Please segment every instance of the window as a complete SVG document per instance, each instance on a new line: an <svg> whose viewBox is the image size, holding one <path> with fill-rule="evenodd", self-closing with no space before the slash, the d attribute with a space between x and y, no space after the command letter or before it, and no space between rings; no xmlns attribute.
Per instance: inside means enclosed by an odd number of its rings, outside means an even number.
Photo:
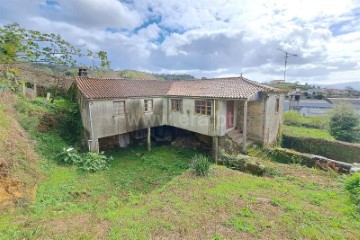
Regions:
<svg viewBox="0 0 360 240"><path fill-rule="evenodd" d="M125 113L125 101L114 101L113 104L114 115L126 114Z"/></svg>
<svg viewBox="0 0 360 240"><path fill-rule="evenodd" d="M212 107L211 100L195 100L195 112L198 114L209 115L210 117L211 113L211 109Z"/></svg>
<svg viewBox="0 0 360 240"><path fill-rule="evenodd" d="M178 99L171 99L171 107L172 111L182 111L182 100Z"/></svg>
<svg viewBox="0 0 360 240"><path fill-rule="evenodd" d="M276 99L276 101L275 112L279 112L280 103L279 99Z"/></svg>
<svg viewBox="0 0 360 240"><path fill-rule="evenodd" d="M145 112L151 112L153 109L153 100L144 100L144 108Z"/></svg>

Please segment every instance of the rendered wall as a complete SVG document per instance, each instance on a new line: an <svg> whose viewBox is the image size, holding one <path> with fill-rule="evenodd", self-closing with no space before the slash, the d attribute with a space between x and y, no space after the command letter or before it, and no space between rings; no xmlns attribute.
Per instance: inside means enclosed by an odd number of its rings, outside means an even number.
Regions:
<svg viewBox="0 0 360 240"><path fill-rule="evenodd" d="M267 98L265 108L265 115L266 117L264 133L265 137L265 145L270 146L272 146L276 144L276 142L279 131L280 126L282 122L283 109L284 101L284 97L283 95L275 94L268 94L269 97ZM279 109L277 112L276 109L276 99L279 99Z"/></svg>
<svg viewBox="0 0 360 240"><path fill-rule="evenodd" d="M117 135L142 129L164 125L164 103L162 98L145 98L153 100L153 111L149 112L144 112L144 99L130 98L132 99L116 99L116 101L123 100L125 101L125 114L117 115L113 114L113 100L104 100L90 101L90 107L92 115L92 122L94 135L93 138L99 138Z"/></svg>

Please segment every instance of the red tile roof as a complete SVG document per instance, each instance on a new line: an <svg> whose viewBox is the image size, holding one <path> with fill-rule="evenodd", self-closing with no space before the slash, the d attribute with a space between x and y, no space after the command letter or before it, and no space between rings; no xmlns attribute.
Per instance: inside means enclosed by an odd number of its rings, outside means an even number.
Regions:
<svg viewBox="0 0 360 240"><path fill-rule="evenodd" d="M162 96L178 96L201 97L224 98L248 98L259 92L277 92L277 89L254 82L242 77L220 78L196 80L174 81L146 80L111 79L101 79L77 77L76 82L79 89L84 95L86 98L93 99L121 98L128 97Z"/></svg>
<svg viewBox="0 0 360 240"><path fill-rule="evenodd" d="M90 78L76 77L76 83L79 89L83 94L86 98L93 99L119 98L128 97L157 96L165 96L170 89L172 82L163 81L157 80L140 80L118 79L102 79Z"/></svg>

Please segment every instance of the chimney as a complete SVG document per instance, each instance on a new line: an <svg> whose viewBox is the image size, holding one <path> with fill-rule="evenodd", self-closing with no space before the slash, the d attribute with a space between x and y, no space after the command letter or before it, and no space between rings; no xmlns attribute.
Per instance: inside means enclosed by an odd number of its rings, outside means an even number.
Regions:
<svg viewBox="0 0 360 240"><path fill-rule="evenodd" d="M78 76L83 77L85 77L86 79L87 75L87 67L84 66L79 68Z"/></svg>

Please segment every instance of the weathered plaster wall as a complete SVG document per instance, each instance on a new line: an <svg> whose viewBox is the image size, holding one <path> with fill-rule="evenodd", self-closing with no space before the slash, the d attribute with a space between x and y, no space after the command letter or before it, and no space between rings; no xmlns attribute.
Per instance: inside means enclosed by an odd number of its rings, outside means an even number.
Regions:
<svg viewBox="0 0 360 240"><path fill-rule="evenodd" d="M195 99L183 99L182 104L182 111L175 111L171 110L171 99L177 99L175 98L168 98L168 125L180 128L198 133L206 135L213 136L214 134L214 122L213 113L214 109L212 107L212 116L196 114L195 110ZM213 99L212 104L213 106Z"/></svg>
<svg viewBox="0 0 360 240"><path fill-rule="evenodd" d="M90 106L92 114L94 136L92 138L99 138L122 134L124 133L152 127L164 125L164 102L162 98L145 98L153 100L153 111L149 112L144 112L144 99L130 98L132 99L124 99L125 103L125 114L117 115L113 115L113 100L104 100L90 101ZM119 101L123 99L115 99Z"/></svg>
<svg viewBox="0 0 360 240"><path fill-rule="evenodd" d="M79 105L82 122L82 123L84 130L84 138L87 140L89 140L90 136L90 128L89 113L88 102L80 92L78 92L77 96Z"/></svg>
<svg viewBox="0 0 360 240"><path fill-rule="evenodd" d="M264 131L265 133L265 145L269 145L271 146L276 144L276 140L278 135L279 129L282 122L283 109L284 101L284 97L283 95L275 94L268 94L269 97L266 101L265 110L266 118ZM279 99L279 109L277 112L276 109L276 99Z"/></svg>

